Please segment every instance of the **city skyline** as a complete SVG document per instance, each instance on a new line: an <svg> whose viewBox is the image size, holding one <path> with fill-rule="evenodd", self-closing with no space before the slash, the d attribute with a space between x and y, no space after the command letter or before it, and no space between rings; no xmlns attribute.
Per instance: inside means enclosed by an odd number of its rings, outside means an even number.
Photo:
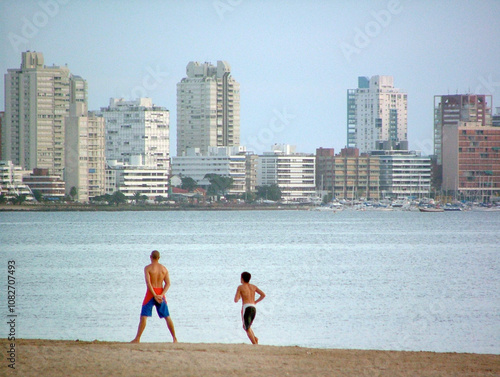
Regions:
<svg viewBox="0 0 500 377"><path fill-rule="evenodd" d="M313 153L317 147L334 147L337 151L346 145L346 90L355 87L358 76L392 75L398 87L408 92L408 135L409 147L431 155L433 150L433 95L461 93L492 94L493 101L500 91L499 52L492 43L500 37L495 15L500 11L500 2L486 1L477 4L463 1L421 2L398 1L332 2L280 1L258 2L232 1L184 2L180 4L148 3L148 8L132 1L89 4L77 1L47 0L42 2L26 1L0 5L3 59L0 63L2 70L19 67L20 53L27 50L44 52L46 65L67 65L72 72L88 81L89 110L97 110L109 102L109 98L120 97L130 100L146 96L170 111L172 125L176 122L176 84L185 74L185 67L188 61L228 61L241 87L241 144L259 154L275 143L294 144L300 152ZM172 127L171 140L176 140L176 127ZM0 101L4 110L4 92Z"/></svg>

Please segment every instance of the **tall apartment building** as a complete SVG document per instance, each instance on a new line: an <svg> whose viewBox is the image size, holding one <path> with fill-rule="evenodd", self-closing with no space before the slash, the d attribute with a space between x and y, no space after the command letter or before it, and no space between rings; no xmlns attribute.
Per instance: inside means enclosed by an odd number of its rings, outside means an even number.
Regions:
<svg viewBox="0 0 500 377"><path fill-rule="evenodd" d="M170 146L169 141L169 112L166 108L155 106L150 98L141 98L131 101L126 101L121 98L111 98L109 106L103 108L96 114L104 117L106 125L106 159L130 164L132 156L142 155L142 163L146 166L165 169L169 169Z"/></svg>
<svg viewBox="0 0 500 377"><path fill-rule="evenodd" d="M315 181L315 156L311 154L307 154L295 153L295 147L288 145L274 145L271 152L267 152L258 156L257 177L257 185L260 186L277 184L282 193L282 200L286 202L301 202L310 201L316 198Z"/></svg>
<svg viewBox="0 0 500 377"><path fill-rule="evenodd" d="M231 69L228 63L224 61L218 61L216 67L208 63L189 62L186 69L187 77L183 78L177 85L177 157L186 154L188 148L199 148L202 154L207 155L209 147L239 146L240 142L240 86L231 75Z"/></svg>
<svg viewBox="0 0 500 377"><path fill-rule="evenodd" d="M4 123L2 127L2 158L29 170L36 168L47 168L51 174L62 176L65 163L65 133L64 118L69 114L69 107L71 103L87 103L87 82L80 77L72 75L67 67L51 66L45 66L42 52L22 52L22 62L19 69L9 69L5 77L5 110Z"/></svg>
<svg viewBox="0 0 500 377"><path fill-rule="evenodd" d="M461 122L443 127L442 162L442 189L447 192L462 199L485 202L489 202L493 196L500 196L500 126L483 125L483 122L478 121L474 122Z"/></svg>
<svg viewBox="0 0 500 377"><path fill-rule="evenodd" d="M371 156L380 158L380 194L382 198L416 198L427 197L430 195L431 165L430 157L421 156L420 152L404 150L380 150L371 152Z"/></svg>
<svg viewBox="0 0 500 377"><path fill-rule="evenodd" d="M498 195L500 188L500 172L498 151L500 147L500 124L498 116L491 115L492 95L458 94L456 95L442 95L434 97L434 152L436 156L437 164L435 173L439 187L449 193L465 199L488 201L492 195Z"/></svg>
<svg viewBox="0 0 500 377"><path fill-rule="evenodd" d="M2 159L2 141L1 143L2 137L2 123L4 122L3 118L4 119L5 112L4 111L0 111L0 162Z"/></svg>
<svg viewBox="0 0 500 377"><path fill-rule="evenodd" d="M449 126L457 127L460 122L478 122L483 126L492 126L492 120L491 115L492 95L457 94L455 95L438 95L434 96L434 153L436 157L438 166L442 164L442 155L441 151L446 140L442 138L443 129Z"/></svg>
<svg viewBox="0 0 500 377"><path fill-rule="evenodd" d="M407 140L407 93L394 87L394 80L392 76L372 76L370 79L366 77L358 77L358 88L347 90L347 147L354 147L359 149L360 153L367 153L377 149L378 143L386 141L395 143Z"/></svg>
<svg viewBox="0 0 500 377"><path fill-rule="evenodd" d="M184 177L189 177L196 181L198 185L208 188L210 181L204 177L208 174L216 174L221 176L233 178L233 183L228 193L232 195L241 195L245 194L247 185L247 161L250 156L245 153L245 147L240 146L234 147L209 147L208 154L204 155L198 148L189 148L186 155L172 158L172 174Z"/></svg>
<svg viewBox="0 0 500 377"><path fill-rule="evenodd" d="M106 166L105 153L105 122L103 117L97 117L92 113L88 113L86 104L72 104L70 108L70 116L66 118L66 139L65 137L66 149L64 179L66 187L66 194L70 194L72 188L75 187L77 191L76 200L82 202L88 202L90 198L105 194L105 170Z"/></svg>

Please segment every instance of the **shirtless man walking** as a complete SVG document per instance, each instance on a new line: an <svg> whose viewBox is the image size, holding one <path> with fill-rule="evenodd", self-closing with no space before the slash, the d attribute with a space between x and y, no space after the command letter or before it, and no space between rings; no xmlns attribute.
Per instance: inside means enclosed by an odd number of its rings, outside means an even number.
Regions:
<svg viewBox="0 0 500 377"><path fill-rule="evenodd" d="M242 298L242 315L243 327L252 343L253 344L258 344L258 339L251 328L254 319L256 314L256 304L265 298L265 293L256 286L249 283L251 278L251 274L247 272L243 272L241 275L241 285L238 286L234 300L235 304ZM260 294L259 298L255 301L255 293Z"/></svg>
<svg viewBox="0 0 500 377"><path fill-rule="evenodd" d="M150 256L151 263L144 268L145 279L147 287L147 291L142 306L140 321L138 328L137 334L132 343L139 343L142 334L146 326L147 318L152 316L152 309L154 305L160 318L165 318L167 326L173 338L173 343L177 342L173 321L171 320L165 296L170 286L169 274L167 268L159 263L160 253L155 249Z"/></svg>

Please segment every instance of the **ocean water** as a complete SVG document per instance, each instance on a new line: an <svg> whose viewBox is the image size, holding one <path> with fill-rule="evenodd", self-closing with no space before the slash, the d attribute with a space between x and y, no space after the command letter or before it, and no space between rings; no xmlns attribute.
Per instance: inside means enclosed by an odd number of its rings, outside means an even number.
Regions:
<svg viewBox="0 0 500 377"><path fill-rule="evenodd" d="M149 253L156 248L161 252L161 261L169 270L172 284L167 299L179 342L249 343L241 327L240 304L233 301L242 270L252 272L252 281L268 295L258 306L253 328L261 344L315 347L450 352L500 353L500 212L460 212L426 213L398 211L346 211L336 212L302 211L194 211L160 212L0 212L0 274L4 291L0 314L7 318L7 289L8 261L15 260L16 337L76 340L129 341L135 337L145 290L143 268L149 261ZM141 341L152 342L172 341L164 322L153 311ZM5 319L0 329L6 338L8 331Z"/></svg>

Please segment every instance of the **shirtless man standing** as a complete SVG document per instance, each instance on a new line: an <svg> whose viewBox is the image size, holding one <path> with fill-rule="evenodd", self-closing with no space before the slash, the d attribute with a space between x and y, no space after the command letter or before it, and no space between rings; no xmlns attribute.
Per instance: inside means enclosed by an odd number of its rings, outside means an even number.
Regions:
<svg viewBox="0 0 500 377"><path fill-rule="evenodd" d="M173 321L171 320L165 296L170 286L169 274L167 268L159 263L160 253L155 249L150 256L151 264L147 265L144 269L145 278L147 287L147 291L143 303L137 334L132 343L139 343L142 334L146 326L147 318L152 316L152 309L154 305L160 318L165 318L167 326L173 338L173 343L177 342Z"/></svg>
<svg viewBox="0 0 500 377"><path fill-rule="evenodd" d="M258 344L258 338L255 336L251 327L256 314L256 304L265 298L265 293L256 286L249 283L251 278L251 274L247 272L243 272L241 275L241 285L238 286L234 300L235 304L242 298L242 315L243 327L252 343L253 344ZM255 293L257 293L261 296L256 300L255 299Z"/></svg>

